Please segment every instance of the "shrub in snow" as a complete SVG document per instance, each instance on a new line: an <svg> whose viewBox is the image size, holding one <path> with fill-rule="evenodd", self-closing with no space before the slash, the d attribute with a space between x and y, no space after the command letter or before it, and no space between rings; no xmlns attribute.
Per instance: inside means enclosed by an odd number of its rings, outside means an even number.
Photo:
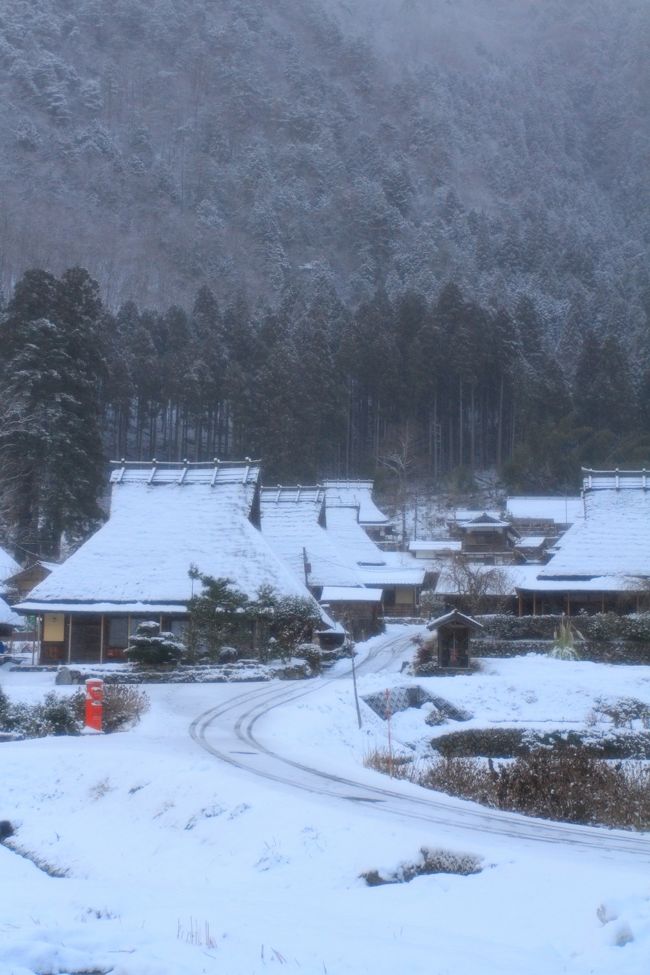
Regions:
<svg viewBox="0 0 650 975"><path fill-rule="evenodd" d="M267 628L281 655L291 655L296 653L298 646L310 641L313 631L321 622L318 607L314 601L304 597L279 596L271 586L260 587L254 607L255 619Z"/></svg>
<svg viewBox="0 0 650 975"><path fill-rule="evenodd" d="M303 643L297 645L295 649L295 655L305 660L311 669L313 673L320 673L324 663L329 662L336 659L337 655L336 651L324 651L317 643Z"/></svg>
<svg viewBox="0 0 650 975"><path fill-rule="evenodd" d="M529 729L495 727L483 729L473 729L453 732L434 738L431 743L434 750L446 758L473 757L504 759L527 754L539 749L566 750L572 748L581 748L593 756L610 759L623 758L645 759L650 757L650 735L644 732L611 731L600 733L591 730L555 730L542 732Z"/></svg>
<svg viewBox="0 0 650 975"><path fill-rule="evenodd" d="M218 656L218 663L231 663L237 660L238 652L236 648L227 646L223 646L219 651Z"/></svg>
<svg viewBox="0 0 650 975"><path fill-rule="evenodd" d="M432 706L425 719L425 723L429 726L438 726L442 724L447 720L445 715L436 707Z"/></svg>
<svg viewBox="0 0 650 975"><path fill-rule="evenodd" d="M426 618L433 619L440 617L446 612L448 608L446 603L437 596L433 590L423 590L420 595L420 605L421 615Z"/></svg>
<svg viewBox="0 0 650 975"><path fill-rule="evenodd" d="M11 706L9 701L1 686L0 689L0 728L5 728L5 720Z"/></svg>
<svg viewBox="0 0 650 975"><path fill-rule="evenodd" d="M81 690L70 696L59 696L53 692L46 694L42 702L27 704L23 702L11 703L0 690L0 730L11 732L26 738L80 734L85 721L85 693ZM117 685L104 685L103 730L108 733L129 727L136 723L149 706L149 701L145 693L133 686Z"/></svg>
<svg viewBox="0 0 650 975"><path fill-rule="evenodd" d="M159 624L150 620L139 624L135 633L131 636L129 645L124 654L130 662L146 666L168 664L177 665L186 650L185 645L171 632L160 632Z"/></svg>
<svg viewBox="0 0 650 975"><path fill-rule="evenodd" d="M439 759L418 770L416 781L425 787L502 809L555 820L648 830L650 823L650 769L636 763L619 763L615 765L594 756L585 749L574 747L560 750L542 749L518 757L512 762L501 763L465 758Z"/></svg>
<svg viewBox="0 0 650 975"><path fill-rule="evenodd" d="M482 872L481 859L471 854L460 854L441 849L432 849L423 847L417 860L411 863L400 864L396 869L390 870L383 869L366 871L360 875L369 886L377 886L385 884L406 883L418 876L437 874L455 874L465 876Z"/></svg>
<svg viewBox="0 0 650 975"><path fill-rule="evenodd" d="M249 649L260 647L260 657L285 659L295 655L297 646L310 640L315 627L321 623L318 607L312 599L299 597L281 596L270 586L261 586L254 600L236 588L228 578L215 578L201 573L194 567L190 572L191 579L202 583L203 591L189 601L188 647L190 659L219 660L219 655L226 646L234 646Z"/></svg>
<svg viewBox="0 0 650 975"><path fill-rule="evenodd" d="M643 644L650 644L650 613L619 615L612 612L591 614L581 612L578 617L578 624L581 635L586 640L605 642L620 640ZM525 616L519 617L508 614L481 615L480 620L484 628L482 637L506 640L518 640L553 639L562 620L561 616L553 615Z"/></svg>
<svg viewBox="0 0 650 975"><path fill-rule="evenodd" d="M51 735L74 735L80 732L82 725L81 717L84 698L84 694L80 691L70 697L59 697L53 692L48 693L42 702L35 704L28 704L20 702L10 703L5 699L5 705L0 714L0 730L12 732L27 738L40 737Z"/></svg>
<svg viewBox="0 0 650 975"><path fill-rule="evenodd" d="M576 648L562 645L554 645L549 653L549 657L559 660L577 661L581 658Z"/></svg>
<svg viewBox="0 0 650 975"><path fill-rule="evenodd" d="M437 653L437 637L432 635L427 637L418 639L417 643L417 647L413 663L413 673L420 675L425 675L432 670L436 670L438 666Z"/></svg>
<svg viewBox="0 0 650 975"><path fill-rule="evenodd" d="M0 820L0 842L4 842L4 841L12 836L14 832L14 828L10 821L6 820Z"/></svg>
<svg viewBox="0 0 650 975"><path fill-rule="evenodd" d="M644 702L634 698L629 697L610 700L602 698L597 699L594 705L593 713L595 718L608 718L616 728L625 727L631 728L640 723L643 728L650 728L650 707Z"/></svg>
<svg viewBox="0 0 650 975"><path fill-rule="evenodd" d="M555 659L564 660L579 660L579 654L576 647L576 638L583 638L574 628L569 620L563 618L560 622L559 626L554 635L554 645L549 655Z"/></svg>
<svg viewBox="0 0 650 975"><path fill-rule="evenodd" d="M107 733L128 729L138 723L144 713L149 710L150 702L146 693L136 686L113 684L104 687L103 731Z"/></svg>

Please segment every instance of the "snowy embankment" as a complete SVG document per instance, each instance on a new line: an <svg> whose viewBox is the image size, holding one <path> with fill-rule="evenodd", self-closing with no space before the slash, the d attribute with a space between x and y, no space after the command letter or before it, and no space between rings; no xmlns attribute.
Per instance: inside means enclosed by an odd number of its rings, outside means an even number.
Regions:
<svg viewBox="0 0 650 975"><path fill-rule="evenodd" d="M269 970L384 975L472 971L485 975L588 975L647 975L650 952L650 897L647 858L473 834L385 814L370 805L311 795L221 764L188 737L188 725L197 715L242 693L238 685L147 687L153 707L134 731L104 737L47 739L0 744L1 816L16 825L15 844L67 877L54 877L0 846L0 970L1 974L110 972L120 975L255 975ZM650 701L650 673L645 669L569 663L530 658L488 662L481 675L435 679L435 692L474 713L475 721L582 722L596 695L633 695ZM305 697L267 713L256 726L256 737L292 758L376 782L381 776L360 767L365 751L386 744L387 725L362 704L364 727L358 731L350 678L314 681ZM422 846L472 853L482 858L485 869L472 876L435 875L392 886L368 888L359 873L415 861ZM3 688L14 699L34 699L53 687L52 674L0 673ZM434 733L424 725L424 709L393 715L390 728L396 742L415 743ZM362 696L413 680L400 675L398 660L390 673L359 675ZM232 745L230 728L213 726L211 741L227 749Z"/></svg>

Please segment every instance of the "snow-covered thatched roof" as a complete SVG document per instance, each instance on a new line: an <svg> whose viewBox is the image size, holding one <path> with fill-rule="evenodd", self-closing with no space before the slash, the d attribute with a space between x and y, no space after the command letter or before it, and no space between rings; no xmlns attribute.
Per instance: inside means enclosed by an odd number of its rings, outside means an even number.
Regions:
<svg viewBox="0 0 650 975"><path fill-rule="evenodd" d="M14 612L8 604L4 600L0 598L0 625L5 626L19 626L23 624L24 620Z"/></svg>
<svg viewBox="0 0 650 975"><path fill-rule="evenodd" d="M409 553L386 552L380 549L369 537L358 521L358 511L357 507L340 505L326 508L327 532L333 539L337 547L355 564L357 573L363 585L375 587L379 586L392 587L397 585L414 586L422 585L427 568Z"/></svg>
<svg viewBox="0 0 650 975"><path fill-rule="evenodd" d="M353 560L328 532L319 524L324 498L323 489L315 488L264 488L261 493L261 527L263 536L267 539L274 551L291 569L297 577L304 579L307 563L307 581L310 586L360 586L361 581Z"/></svg>
<svg viewBox="0 0 650 975"><path fill-rule="evenodd" d="M162 609L185 604L196 587L187 573L193 564L202 573L231 579L236 587L253 598L262 585L272 585L281 595L308 596L305 586L276 555L250 519L257 500L257 464L232 464L224 465L122 465L113 472L110 520L64 563L34 589L20 605L21 610L36 609L46 611L54 605L89 611L97 604L104 613L111 606L122 611L141 612L143 604Z"/></svg>
<svg viewBox="0 0 650 975"><path fill-rule="evenodd" d="M21 567L15 559L4 549L0 547L0 589L2 583L19 571Z"/></svg>
<svg viewBox="0 0 650 975"><path fill-rule="evenodd" d="M359 524L369 526L376 526L389 525L390 519L378 509L372 498L373 482L369 480L344 480L326 479L323 483L326 495L326 505L329 511L330 505L358 506L359 512Z"/></svg>
<svg viewBox="0 0 650 975"><path fill-rule="evenodd" d="M357 565L373 565L382 566L387 564L386 553L381 550L369 537L359 521L359 510L357 506L350 506L341 505L331 506L326 502L326 520L328 533L334 540L336 545Z"/></svg>
<svg viewBox="0 0 650 975"><path fill-rule="evenodd" d="M585 518L573 525L559 541L555 556L539 571L540 579L592 579L597 576L621 576L621 588L630 588L632 577L650 578L650 477L646 483L645 472L590 472L586 472L584 494Z"/></svg>

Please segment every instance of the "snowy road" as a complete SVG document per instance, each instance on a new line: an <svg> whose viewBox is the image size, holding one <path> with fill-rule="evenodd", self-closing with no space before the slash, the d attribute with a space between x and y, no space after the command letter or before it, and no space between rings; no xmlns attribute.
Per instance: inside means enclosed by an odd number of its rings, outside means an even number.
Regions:
<svg viewBox="0 0 650 975"><path fill-rule="evenodd" d="M247 690L198 716L190 725L190 735L204 749L216 758L232 766L275 783L282 788L290 787L343 803L367 804L382 814L460 830L506 838L510 841L531 841L619 855L642 856L650 860L650 836L621 831L554 823L478 807L474 804L421 789L405 782L392 781L389 788L362 781L365 768L356 775L337 774L325 768L322 754L314 753L309 763L295 760L277 743L272 747L261 728L274 711L308 696L316 702L336 681L349 680L348 672L336 677L288 684L277 683ZM376 673L389 668L409 647L408 635L387 635L382 641L374 641L371 650L357 661L358 673Z"/></svg>

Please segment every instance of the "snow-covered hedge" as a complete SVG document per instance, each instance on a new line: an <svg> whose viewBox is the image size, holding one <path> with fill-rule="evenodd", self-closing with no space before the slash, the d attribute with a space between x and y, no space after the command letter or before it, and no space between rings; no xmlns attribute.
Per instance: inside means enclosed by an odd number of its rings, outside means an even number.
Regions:
<svg viewBox="0 0 650 975"><path fill-rule="evenodd" d="M650 644L650 613L623 615L613 613L581 614L571 618L572 625L587 640L601 641L610 640L632 641ZM478 617L484 628L482 636L505 640L552 640L564 617L558 615L516 616L506 614L492 614Z"/></svg>
<svg viewBox="0 0 650 975"><path fill-rule="evenodd" d="M591 755L601 758L616 759L628 758L650 759L650 733L646 731L617 729L597 730L593 729L540 731L517 728L486 728L456 731L434 738L431 743L434 750L446 758L475 757L505 759L528 754L542 748L560 751L580 747Z"/></svg>

